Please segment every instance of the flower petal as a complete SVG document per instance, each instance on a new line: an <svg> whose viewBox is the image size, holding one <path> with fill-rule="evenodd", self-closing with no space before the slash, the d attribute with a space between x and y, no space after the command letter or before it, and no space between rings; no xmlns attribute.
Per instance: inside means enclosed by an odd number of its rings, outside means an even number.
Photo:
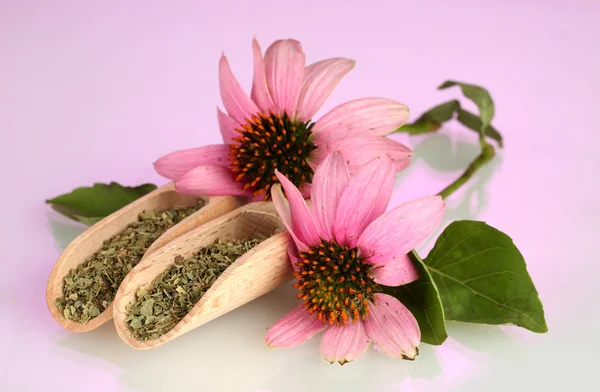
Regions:
<svg viewBox="0 0 600 392"><path fill-rule="evenodd" d="M314 153L317 160L333 151L337 151L341 152L350 172L353 173L366 163L376 157L387 154L395 163L396 172L401 171L409 165L412 159L412 151L405 145L395 140L386 137L376 136L352 136L341 139L331 138L320 139L325 143L319 144Z"/></svg>
<svg viewBox="0 0 600 392"><path fill-rule="evenodd" d="M298 188L303 197L306 199L310 198L311 194L312 184L304 182L300 184L299 188Z"/></svg>
<svg viewBox="0 0 600 392"><path fill-rule="evenodd" d="M358 240L357 244L363 256L367 258L373 263L388 262L398 257L402 257L422 242L440 223L445 210L445 203L440 196L429 196L409 201L402 204L382 215L371 223L364 231Z"/></svg>
<svg viewBox="0 0 600 392"><path fill-rule="evenodd" d="M379 98L364 98L351 101L343 104L333 109L316 122L311 131L320 138L326 137L341 138L359 135L384 136L388 134L402 125L408 120L409 114L408 108L404 105L389 99Z"/></svg>
<svg viewBox="0 0 600 392"><path fill-rule="evenodd" d="M332 326L327 329L324 334L321 341L321 351L325 359L330 362L338 362L342 365L359 357L368 349L371 341L366 332L363 322L360 321L355 324L349 323L345 325L336 326Z"/></svg>
<svg viewBox="0 0 600 392"><path fill-rule="evenodd" d="M299 270L298 263L300 259L299 260L297 249L292 246L288 246L287 251L288 256L292 265L294 272L298 272Z"/></svg>
<svg viewBox="0 0 600 392"><path fill-rule="evenodd" d="M267 333L265 339L266 344L271 347L280 347L285 348L294 347L303 343L328 326L328 325L318 320L313 316L309 314L304 307L300 305L290 312L276 323Z"/></svg>
<svg viewBox="0 0 600 392"><path fill-rule="evenodd" d="M355 61L343 58L332 58L315 63L305 67L302 88L299 99L296 117L299 121L304 122L313 118L313 117L331 93L340 80L355 66Z"/></svg>
<svg viewBox="0 0 600 392"><path fill-rule="evenodd" d="M179 180L185 174L196 167L205 164L214 164L222 166L229 165L228 155L229 151L229 146L224 144L218 144L176 151L159 158L154 164L155 170L162 176L172 180Z"/></svg>
<svg viewBox="0 0 600 392"><path fill-rule="evenodd" d="M338 243L354 247L365 228L385 211L393 190L395 173L393 161L389 157L385 156L372 160L360 168L352 178L340 197L336 211L336 217L334 223L334 233Z"/></svg>
<svg viewBox="0 0 600 392"><path fill-rule="evenodd" d="M300 93L305 64L305 56L299 41L289 39L287 40L279 40L273 43L267 50L265 54L265 62L266 78L269 89L274 102L277 107L280 114L285 112L290 116L294 116Z"/></svg>
<svg viewBox="0 0 600 392"><path fill-rule="evenodd" d="M218 121L222 137L225 144L231 144L234 137L236 137L235 129L241 129L241 125L235 120L228 115L224 113L217 107L218 115Z"/></svg>
<svg viewBox="0 0 600 392"><path fill-rule="evenodd" d="M251 98L262 112L276 111L276 107L268 89L265 73L265 67L260 46L255 37L253 43L254 70L253 83L251 93Z"/></svg>
<svg viewBox="0 0 600 392"><path fill-rule="evenodd" d="M276 169L275 173L282 185L286 193L289 202L292 227L293 230L300 240L309 246L318 245L321 241L318 228L315 222L314 218L301 193L286 177L277 170Z"/></svg>
<svg viewBox="0 0 600 392"><path fill-rule="evenodd" d="M369 312L368 316L364 321L367 334L378 347L387 354L395 358L414 359L418 353L418 346L420 342L421 336L420 330L417 321L410 311L401 303L395 298L389 295L380 293L374 295L375 304L369 303Z"/></svg>
<svg viewBox="0 0 600 392"><path fill-rule="evenodd" d="M244 125L246 121L259 111L255 103L247 95L242 89L233 74L229 65L227 58L223 55L220 60L219 67L219 82L222 101L229 115L239 123Z"/></svg>
<svg viewBox="0 0 600 392"><path fill-rule="evenodd" d="M243 190L241 184L235 181L230 170L222 166L216 165L201 165L189 171L175 183L176 189L179 193L186 194L212 196L230 195L247 196L250 194Z"/></svg>
<svg viewBox="0 0 600 392"><path fill-rule="evenodd" d="M419 278L419 274L413 262L408 255L404 254L385 261L381 260L373 262L368 257L365 261L372 264L377 268L372 268L373 279L380 284L393 287L411 283Z"/></svg>
<svg viewBox="0 0 600 392"><path fill-rule="evenodd" d="M302 241L298 238L297 234L293 231L292 219L288 200L284 196L280 184L274 184L271 189L271 194L274 205L286 229L291 236L295 243L298 251L303 252L308 250L308 246Z"/></svg>
<svg viewBox="0 0 600 392"><path fill-rule="evenodd" d="M350 179L350 175L344 162L345 156L343 157L339 152L333 152L327 156L321 165L317 169L313 177L311 196L312 204L311 208L323 238L330 240L333 238L335 217L339 200Z"/></svg>

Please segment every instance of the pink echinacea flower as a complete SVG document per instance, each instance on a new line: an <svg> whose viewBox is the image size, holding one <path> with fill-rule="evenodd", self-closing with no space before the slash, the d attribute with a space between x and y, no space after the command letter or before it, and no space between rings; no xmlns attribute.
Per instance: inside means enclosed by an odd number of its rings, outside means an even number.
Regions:
<svg viewBox="0 0 600 392"><path fill-rule="evenodd" d="M253 39L254 73L251 95L245 93L236 80L224 55L220 58L219 73L221 97L227 113L217 109L218 121L224 143L177 151L162 157L154 164L158 174L175 181L178 192L189 194L210 195L234 195L269 198L271 185L277 183L276 170L283 174L306 196L310 195L310 187L315 169L331 151L342 151L351 172L380 154L387 154L393 159L395 171L403 170L411 161L412 152L406 146L385 136L406 122L409 114L407 107L392 100L381 98L366 98L354 100L336 107L315 122L311 120L342 77L354 67L355 61L343 58L332 58L305 66L305 55L299 42L291 39L275 41L266 51L264 58L258 42Z"/></svg>
<svg viewBox="0 0 600 392"><path fill-rule="evenodd" d="M379 285L398 286L412 282L418 278L418 273L407 253L425 239L439 224L445 211L445 202L438 196L424 197L407 202L385 212L393 190L395 167L393 161L387 156L371 160L351 175L341 154L334 151L315 171L311 192L312 205L308 207L299 190L280 172L275 173L281 183L273 186L272 197L279 214L294 241L288 250L297 280L294 286L300 290L298 297L303 303L279 320L266 334L266 343L272 347L291 347L301 344L324 329L320 350L327 361L344 363L356 359L365 352L372 341L383 352L395 358L414 359L417 354L421 336L418 324L411 312L394 297L381 293ZM285 191L287 199L283 195L281 185Z"/></svg>

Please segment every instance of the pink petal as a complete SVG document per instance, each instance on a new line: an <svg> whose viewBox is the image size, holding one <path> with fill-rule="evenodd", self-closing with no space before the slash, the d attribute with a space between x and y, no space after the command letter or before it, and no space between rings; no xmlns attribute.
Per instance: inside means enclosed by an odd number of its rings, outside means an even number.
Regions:
<svg viewBox="0 0 600 392"><path fill-rule="evenodd" d="M276 107L268 89L265 73L265 67L260 46L255 37L253 43L254 69L253 86L252 84L251 97L252 99L260 109L262 112L276 111Z"/></svg>
<svg viewBox="0 0 600 392"><path fill-rule="evenodd" d="M293 231L292 219L288 200L284 196L280 184L274 184L271 189L271 194L274 205L286 229L291 236L300 252L304 252L308 250L308 246L302 241L298 238L297 234Z"/></svg>
<svg viewBox="0 0 600 392"><path fill-rule="evenodd" d="M374 221L364 230L357 243L362 255L375 264L382 262L389 262L397 258L403 257L411 250L420 244L425 238L431 234L441 221L445 210L445 203L440 196L427 196L404 203L387 212Z"/></svg>
<svg viewBox="0 0 600 392"><path fill-rule="evenodd" d="M250 118L259 111L255 103L247 95L242 89L233 74L229 65L227 58L223 55L220 60L219 67L219 83L223 104L231 117L241 124L245 124L247 119Z"/></svg>
<svg viewBox="0 0 600 392"><path fill-rule="evenodd" d="M316 172L316 170L318 167L322 162L326 156L325 156L321 159L315 159L315 154L313 153L307 158L307 162L313 171L314 172Z"/></svg>
<svg viewBox="0 0 600 392"><path fill-rule="evenodd" d="M321 341L321 351L325 359L330 362L338 362L342 365L359 357L368 349L371 341L366 332L363 322L360 321L355 324L350 323L346 325L336 326L332 326L327 329L324 334Z"/></svg>
<svg viewBox="0 0 600 392"><path fill-rule="evenodd" d="M159 158L154 164L155 170L162 176L174 180L178 180L186 173L198 166L205 164L213 164L223 166L229 166L228 154L229 152L229 146L224 144L218 144L176 151Z"/></svg>
<svg viewBox="0 0 600 392"><path fill-rule="evenodd" d="M388 154L387 155L394 161L396 173L407 167L411 163L413 152L403 144L390 138L378 136L351 136L343 139L336 139L326 138L324 143L320 144L315 152L315 159L319 159L333 151L338 151L342 153L347 164L350 172L353 173L366 163L376 157Z"/></svg>
<svg viewBox="0 0 600 392"><path fill-rule="evenodd" d="M282 174L277 169L275 173L285 190L290 207L290 212L293 231L301 241L310 246L312 246L320 244L321 240L317 226L313 216L302 195L298 189Z"/></svg>
<svg viewBox="0 0 600 392"><path fill-rule="evenodd" d="M409 112L406 106L392 100L381 98L364 98L345 103L333 109L320 119L316 123L312 130L320 138L328 137L337 138L341 138L360 135L385 136L402 125L408 120Z"/></svg>
<svg viewBox="0 0 600 392"><path fill-rule="evenodd" d="M293 268L294 272L298 272L299 270L298 263L299 261L298 252L296 248L290 245L287 249L287 253Z"/></svg>
<svg viewBox="0 0 600 392"><path fill-rule="evenodd" d="M414 359L418 353L418 346L420 342L421 336L420 330L417 321L409 310L395 298L386 294L374 294L375 304L369 303L369 307L370 311L368 316L364 321L367 334L378 347L388 355L395 358Z"/></svg>
<svg viewBox="0 0 600 392"><path fill-rule="evenodd" d="M235 130L241 128L240 124L235 120L226 114L222 112L219 108L217 108L218 114L218 121L222 137L225 144L231 144L233 138L237 136Z"/></svg>
<svg viewBox="0 0 600 392"><path fill-rule="evenodd" d="M294 115L300 93L305 64L305 56L299 41L289 39L287 40L279 40L273 43L267 50L265 54L265 66L267 83L272 97L280 113L286 112L290 116Z"/></svg>
<svg viewBox="0 0 600 392"><path fill-rule="evenodd" d="M350 179L350 175L341 154L334 152L329 155L317 169L313 177L311 197L312 203L311 209L322 234L325 239L330 240L333 238L335 217L339 200Z"/></svg>
<svg viewBox="0 0 600 392"><path fill-rule="evenodd" d="M299 189L300 192L305 199L310 198L311 194L312 184L308 183L301 183L298 189Z"/></svg>
<svg viewBox="0 0 600 392"><path fill-rule="evenodd" d="M376 267L372 269L373 279L380 284L393 287L411 283L419 278L419 274L413 262L408 255L400 255L389 260L372 262L368 257L365 261L372 264Z"/></svg>
<svg viewBox="0 0 600 392"><path fill-rule="evenodd" d="M334 223L334 233L338 243L352 247L356 246L357 240L368 225L385 211L393 190L395 174L393 161L385 155L384 157L374 159L361 167L351 179L339 200Z"/></svg>
<svg viewBox="0 0 600 392"><path fill-rule="evenodd" d="M222 166L216 165L201 165L188 172L175 183L177 192L185 194L212 196L231 195L247 196L250 194L243 190L241 184L235 181L230 170Z"/></svg>
<svg viewBox="0 0 600 392"><path fill-rule="evenodd" d="M299 121L304 122L313 118L313 117L331 93L342 77L346 75L355 65L355 61L342 58L332 58L315 63L310 65L305 68L302 88L299 99L296 117Z"/></svg>
<svg viewBox="0 0 600 392"><path fill-rule="evenodd" d="M267 333L265 339L267 345L271 347L280 347L285 348L294 347L303 343L328 326L308 313L305 308L300 305L290 312L276 323Z"/></svg>

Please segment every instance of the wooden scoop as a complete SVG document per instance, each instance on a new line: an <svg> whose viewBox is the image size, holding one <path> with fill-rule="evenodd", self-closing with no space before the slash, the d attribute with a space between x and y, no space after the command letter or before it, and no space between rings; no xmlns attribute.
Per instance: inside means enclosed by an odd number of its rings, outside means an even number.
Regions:
<svg viewBox="0 0 600 392"><path fill-rule="evenodd" d="M291 240L284 228L271 202L255 202L242 207L191 231L166 245L147 257L129 272L122 283L113 302L115 326L120 337L124 342L137 349L147 349L154 348L173 339L269 292L293 278L293 271L286 252ZM176 256L186 257L201 248L211 245L217 240L236 240L247 239L257 235L269 237L240 257L222 273L192 309L173 329L156 339L140 341L133 337L131 330L125 322L127 315L126 306L135 299L138 289L149 286L153 280L174 264Z"/></svg>
<svg viewBox="0 0 600 392"><path fill-rule="evenodd" d="M114 308L110 306L99 315L88 321L85 325L65 318L54 302L56 298L62 296L64 278L71 269L75 268L100 249L104 241L121 232L130 224L136 221L139 214L145 210L165 210L175 206L181 206L185 207L195 205L201 198L207 203L203 207L168 230L161 236L147 249L144 258L170 241L195 228L213 219L233 210L242 204L241 200L230 196L208 197L202 197L183 195L176 192L173 182L161 187L119 210L92 226L71 242L61 254L52 270L47 284L46 297L48 307L55 320L64 328L72 332L88 332L98 327L112 318Z"/></svg>

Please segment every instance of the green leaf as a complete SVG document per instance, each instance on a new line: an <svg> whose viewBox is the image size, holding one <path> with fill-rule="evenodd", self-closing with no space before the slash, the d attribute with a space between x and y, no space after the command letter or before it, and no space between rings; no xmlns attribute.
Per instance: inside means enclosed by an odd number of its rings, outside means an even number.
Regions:
<svg viewBox="0 0 600 392"><path fill-rule="evenodd" d="M452 119L455 111L460 107L460 103L456 100L454 100L438 105L421 115L415 122L429 122L436 123L440 125L443 123Z"/></svg>
<svg viewBox="0 0 600 392"><path fill-rule="evenodd" d="M72 218L88 226L91 226L103 219L105 218L103 217L87 217L74 214Z"/></svg>
<svg viewBox="0 0 600 392"><path fill-rule="evenodd" d="M453 81L450 80L443 83L438 89L445 89L454 86L460 86L461 89L464 95L475 103L479 109L479 116L482 122L482 126L479 131L485 136L485 127L490 125L495 113L494 104L490 95L487 90L482 87L475 85Z"/></svg>
<svg viewBox="0 0 600 392"><path fill-rule="evenodd" d="M409 254L418 269L420 276L418 280L406 285L395 287L382 286L383 292L396 298L406 306L412 313L418 321L422 336L421 340L425 343L436 345L440 345L447 339L447 334L445 325L444 312L437 286L418 255L414 251Z"/></svg>
<svg viewBox="0 0 600 392"><path fill-rule="evenodd" d="M447 320L498 325L503 324L513 324L538 333L544 333L548 330L544 316L543 307L535 287L527 271L525 261L509 236L483 222L471 221L456 221L449 225L440 236L429 255L425 258L424 262L439 290Z"/></svg>
<svg viewBox="0 0 600 392"><path fill-rule="evenodd" d="M461 108L460 107L457 111L458 114L457 119L460 123L464 125L470 129L475 131L479 133L481 129L482 125L481 119L475 115ZM492 125L488 125L485 129L485 135L493 139L497 142L500 147L503 147L503 140L500 134Z"/></svg>
<svg viewBox="0 0 600 392"><path fill-rule="evenodd" d="M97 183L90 187L83 187L75 189L70 193L61 195L46 201L54 209L61 214L73 219L81 222L87 225L91 225L157 188L155 184L145 184L135 187L126 187L114 182L108 184Z"/></svg>
<svg viewBox="0 0 600 392"><path fill-rule="evenodd" d="M407 133L411 135L415 135L420 134L432 132L436 131L440 126L435 124L424 122L418 123L417 122L410 124L406 124L402 126L391 133Z"/></svg>
<svg viewBox="0 0 600 392"><path fill-rule="evenodd" d="M459 101L454 100L439 105L429 110L420 116L414 123L405 125L393 132L404 132L412 135L426 133L435 131L440 128L443 123L452 119L455 111L460 107Z"/></svg>

